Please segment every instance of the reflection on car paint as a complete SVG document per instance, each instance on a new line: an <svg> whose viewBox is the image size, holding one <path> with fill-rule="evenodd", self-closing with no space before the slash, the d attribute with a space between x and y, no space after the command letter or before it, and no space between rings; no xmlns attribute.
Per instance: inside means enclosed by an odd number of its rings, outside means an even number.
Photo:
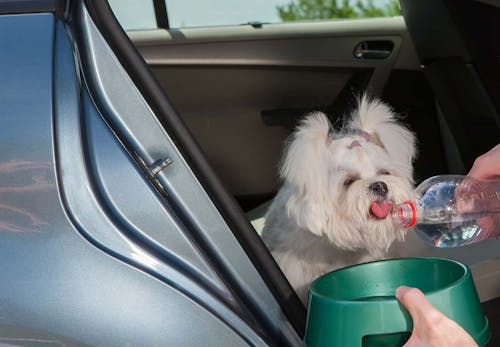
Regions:
<svg viewBox="0 0 500 347"><path fill-rule="evenodd" d="M43 218L41 214L36 211L27 209L16 205L16 200L21 199L28 201L37 200L37 195L41 195L41 193L55 190L55 183L51 174L52 166L51 162L22 160L13 160L0 163L0 177L5 178L11 176L9 181L15 181L14 185L0 186L0 231L15 232L37 232L41 231L41 227L49 222Z"/></svg>

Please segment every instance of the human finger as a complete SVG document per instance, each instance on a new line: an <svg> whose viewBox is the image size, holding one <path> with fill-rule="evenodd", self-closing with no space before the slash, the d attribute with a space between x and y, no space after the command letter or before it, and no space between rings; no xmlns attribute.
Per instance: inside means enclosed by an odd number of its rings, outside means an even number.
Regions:
<svg viewBox="0 0 500 347"><path fill-rule="evenodd" d="M489 151L480 156L476 158L470 171L467 175L480 179L491 179L500 177L500 144Z"/></svg>

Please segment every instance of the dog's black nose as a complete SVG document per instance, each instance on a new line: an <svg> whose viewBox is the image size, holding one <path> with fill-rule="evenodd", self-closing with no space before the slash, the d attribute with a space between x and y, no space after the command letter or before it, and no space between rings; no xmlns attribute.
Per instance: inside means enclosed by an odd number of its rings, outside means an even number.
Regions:
<svg viewBox="0 0 500 347"><path fill-rule="evenodd" d="M387 183L379 181L371 184L370 184L368 188L373 192L381 196L383 196L387 195L388 191Z"/></svg>

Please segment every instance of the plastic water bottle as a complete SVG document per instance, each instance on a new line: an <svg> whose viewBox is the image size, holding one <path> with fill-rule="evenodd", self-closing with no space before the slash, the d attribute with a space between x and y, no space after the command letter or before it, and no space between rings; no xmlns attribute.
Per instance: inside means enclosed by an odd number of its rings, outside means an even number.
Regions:
<svg viewBox="0 0 500 347"><path fill-rule="evenodd" d="M442 175L427 179L416 188L416 193L421 197L416 201L410 201L394 206L392 213L392 217L395 223L408 228L413 227L419 236L427 243L437 247L459 247L490 238L500 238L500 207L500 182L479 180L467 176L449 175Z"/></svg>

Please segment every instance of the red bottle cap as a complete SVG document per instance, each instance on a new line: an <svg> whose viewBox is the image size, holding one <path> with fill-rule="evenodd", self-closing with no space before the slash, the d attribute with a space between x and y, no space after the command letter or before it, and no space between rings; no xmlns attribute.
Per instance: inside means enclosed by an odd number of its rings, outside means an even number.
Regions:
<svg viewBox="0 0 500 347"><path fill-rule="evenodd" d="M414 226L416 222L416 208L413 202L411 201L406 201L401 205L405 204L410 207L411 211L411 218L410 222L405 226L409 228L410 228ZM403 220L404 216L403 215L404 212L402 207L399 207L398 210L398 214L401 220Z"/></svg>

